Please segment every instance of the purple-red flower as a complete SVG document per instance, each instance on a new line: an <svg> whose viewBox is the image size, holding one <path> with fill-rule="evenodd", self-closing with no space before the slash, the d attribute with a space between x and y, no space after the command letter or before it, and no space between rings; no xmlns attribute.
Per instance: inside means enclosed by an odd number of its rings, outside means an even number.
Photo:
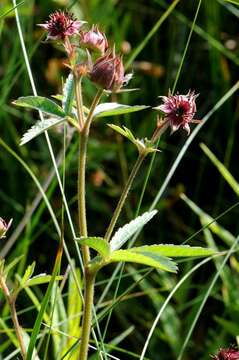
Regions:
<svg viewBox="0 0 239 360"><path fill-rule="evenodd" d="M124 68L121 56L115 55L114 51L110 50L104 55L96 60L90 72L90 79L95 83L101 87L107 90L116 91L120 89L130 79L130 75L124 75Z"/></svg>
<svg viewBox="0 0 239 360"><path fill-rule="evenodd" d="M74 35L78 33L80 28L83 24L83 22L79 21L74 18L73 14L66 12L60 11L56 11L49 16L49 20L44 24L40 24L38 25L42 27L49 32L48 33L47 39L54 40L64 40L66 37Z"/></svg>
<svg viewBox="0 0 239 360"><path fill-rule="evenodd" d="M186 130L189 135L190 131L189 123L198 122L199 121L193 119L196 112L196 105L195 100L198 95L195 95L194 91L190 91L185 95L176 94L178 95L171 95L171 93L167 96L161 96L164 103L156 108L163 112L165 115L165 120L168 120L172 131L173 132L177 130L181 127Z"/></svg>
<svg viewBox="0 0 239 360"><path fill-rule="evenodd" d="M239 351L232 347L228 348L221 348L218 353L218 354L212 357L212 359L217 360L239 360Z"/></svg>
<svg viewBox="0 0 239 360"><path fill-rule="evenodd" d="M108 42L106 37L104 33L103 33L98 29L97 25L93 25L91 29L89 31L80 33L80 44L86 48L93 51L97 51L101 53L102 56L105 53L108 48Z"/></svg>
<svg viewBox="0 0 239 360"><path fill-rule="evenodd" d="M6 221L4 219L0 218L0 239L4 238L6 233L10 227L12 222L12 218L7 224Z"/></svg>

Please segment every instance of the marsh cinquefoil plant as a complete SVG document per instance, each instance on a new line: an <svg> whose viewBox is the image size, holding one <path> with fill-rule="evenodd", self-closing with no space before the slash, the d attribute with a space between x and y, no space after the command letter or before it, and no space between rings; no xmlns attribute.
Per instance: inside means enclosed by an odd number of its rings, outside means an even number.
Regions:
<svg viewBox="0 0 239 360"><path fill-rule="evenodd" d="M79 341L79 360L86 360L88 356L89 342L92 325L92 313L94 301L94 291L96 275L102 268L111 263L124 262L138 263L164 271L175 273L178 265L170 258L208 256L212 254L212 250L199 247L184 246L169 244L158 244L122 249L123 245L149 221L157 214L156 210L144 213L119 229L115 233L115 228L130 189L135 178L143 162L149 154L156 152L161 136L169 129L173 132L181 127L190 133L189 123L195 122L194 118L196 111L196 96L192 90L185 95L174 95L162 96L163 104L155 108L158 112L156 127L151 139L138 139L128 128L109 124L111 128L131 141L136 147L138 151L138 157L126 183L105 233L100 237L95 237L93 233L88 234L86 207L86 188L85 171L87 163L87 146L92 122L97 118L125 114L145 110L149 106L132 106L111 102L101 102L103 97L126 90L121 90L129 81L132 74L125 74L122 56L117 54L114 45L110 48L105 34L95 25L86 31L84 22L76 20L72 14L56 10L45 24L40 24L47 32L47 40L59 43L63 48L67 56L68 61L66 65L69 70L69 75L65 82L62 95L56 96L61 105L46 97L34 96L21 97L15 101L15 105L37 110L45 115L44 119L36 123L22 138L21 145L25 144L50 128L61 124L72 127L79 138L79 156L77 184L79 236L73 239L80 246L83 261L84 283L84 303L81 335ZM34 269L34 264L28 268L25 275L16 289L8 290L3 286L6 282L7 272L2 263L1 280L1 286L4 293L9 295L12 318L20 345L22 358L28 360L32 357L43 314L49 297L45 297L33 330L29 346L25 345L16 313L11 308L11 298L15 304L19 292L22 287L51 281L46 292L51 293L53 286L53 282L60 279L57 275L59 271L64 237L62 233L60 246L51 278L44 276L38 280L31 277ZM96 85L96 93L88 108L84 102L82 90L86 76ZM8 226L2 221L3 227L2 233L4 237ZM93 258L93 250L98 253Z"/></svg>

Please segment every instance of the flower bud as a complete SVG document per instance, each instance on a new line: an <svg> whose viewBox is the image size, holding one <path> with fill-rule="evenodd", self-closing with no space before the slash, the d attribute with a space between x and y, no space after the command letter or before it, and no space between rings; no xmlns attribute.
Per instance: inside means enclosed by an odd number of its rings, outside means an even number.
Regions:
<svg viewBox="0 0 239 360"><path fill-rule="evenodd" d="M128 75L124 76L124 68L122 60L120 56L115 55L114 51L111 50L101 57L97 59L90 73L90 79L95 83L101 87L107 90L116 91L120 89L127 81L130 77Z"/></svg>
<svg viewBox="0 0 239 360"><path fill-rule="evenodd" d="M93 25L90 31L80 33L80 45L92 51L100 52L102 56L108 48L108 42L104 33L100 32L97 26Z"/></svg>
<svg viewBox="0 0 239 360"><path fill-rule="evenodd" d="M1 218L0 219L0 239L4 238L7 231L10 227L12 222L12 219L10 220L8 224Z"/></svg>
<svg viewBox="0 0 239 360"><path fill-rule="evenodd" d="M40 26L44 28L48 33L47 40L64 40L66 37L74 35L78 33L80 28L83 24L83 22L79 21L74 18L73 14L67 12L59 11L55 11L54 13L49 16L49 20L44 24L37 24Z"/></svg>

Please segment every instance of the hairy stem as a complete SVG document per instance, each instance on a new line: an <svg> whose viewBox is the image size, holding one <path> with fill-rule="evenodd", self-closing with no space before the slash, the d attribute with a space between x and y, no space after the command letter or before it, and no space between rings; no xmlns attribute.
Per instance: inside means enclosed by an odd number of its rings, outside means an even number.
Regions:
<svg viewBox="0 0 239 360"><path fill-rule="evenodd" d="M26 358L26 350L25 345L23 340L22 331L19 323L15 304L16 300L14 296L11 296L11 295L5 281L3 277L0 276L0 287L1 287L4 294L6 300L9 306L11 314L12 322L13 322L17 338L20 346L22 358L25 360Z"/></svg>
<svg viewBox="0 0 239 360"><path fill-rule="evenodd" d="M105 235L105 239L108 241L110 240L111 236L121 211L126 199L129 191L132 185L134 179L146 155L147 154L143 153L139 155L137 160L126 183L118 203L116 208L113 214L113 216L110 223Z"/></svg>
<svg viewBox="0 0 239 360"><path fill-rule="evenodd" d="M87 222L86 213L85 190L85 170L86 166L87 146L90 126L95 108L100 100L101 96L102 96L103 90L99 90L96 95L93 101L91 106L90 111L80 134L79 158L78 175L78 214L80 231L80 235L86 237L87 235ZM86 266L90 259L89 250L87 246L82 246L83 261L85 266ZM79 108L78 112L80 113L81 111ZM78 108L78 103L77 106Z"/></svg>
<svg viewBox="0 0 239 360"><path fill-rule="evenodd" d="M80 129L83 129L84 123L83 102L82 99L82 95L81 82L82 78L80 76L78 79L78 77L74 75L75 94L77 113L78 120Z"/></svg>
<svg viewBox="0 0 239 360"><path fill-rule="evenodd" d="M92 321L92 313L94 294L94 290L95 274L88 273L86 269L85 278L85 282L84 303L84 310L82 328L82 333L80 347L80 351L79 360L87 360L88 356L89 340Z"/></svg>
<svg viewBox="0 0 239 360"><path fill-rule="evenodd" d="M85 189L85 172L86 166L87 146L89 135L90 127L93 117L94 111L103 93L103 89L97 91L97 93L91 105L89 113L85 121L80 133L79 159L78 174L78 215L79 219L80 235L86 237L87 235L87 221L86 212ZM95 273L93 274L89 271L88 266L90 259L90 254L88 246L82 246L82 250L84 267L85 272L84 275L84 305L82 325L82 330L80 351L79 360L86 360L88 352L90 334L92 319L92 313L94 293L94 287ZM78 113L79 115L82 110L78 109ZM82 102L80 107L83 109Z"/></svg>

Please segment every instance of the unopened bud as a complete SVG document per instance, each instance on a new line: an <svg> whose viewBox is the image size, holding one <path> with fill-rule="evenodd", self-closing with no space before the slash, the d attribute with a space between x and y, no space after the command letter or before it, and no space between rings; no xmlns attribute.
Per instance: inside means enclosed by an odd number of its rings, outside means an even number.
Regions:
<svg viewBox="0 0 239 360"><path fill-rule="evenodd" d="M10 227L12 222L12 218L9 222L10 223L6 223L6 221L1 218L0 219L0 239L4 238L6 233Z"/></svg>
<svg viewBox="0 0 239 360"><path fill-rule="evenodd" d="M124 68L121 56L114 55L114 51L108 51L105 55L97 59L90 73L90 79L95 83L101 87L107 90L116 91L120 89L127 81L130 77L128 75L124 76Z"/></svg>
<svg viewBox="0 0 239 360"><path fill-rule="evenodd" d="M89 50L99 52L100 52L102 56L106 51L108 48L108 42L104 33L100 31L96 25L93 25L90 31L80 33L80 45L88 49Z"/></svg>

